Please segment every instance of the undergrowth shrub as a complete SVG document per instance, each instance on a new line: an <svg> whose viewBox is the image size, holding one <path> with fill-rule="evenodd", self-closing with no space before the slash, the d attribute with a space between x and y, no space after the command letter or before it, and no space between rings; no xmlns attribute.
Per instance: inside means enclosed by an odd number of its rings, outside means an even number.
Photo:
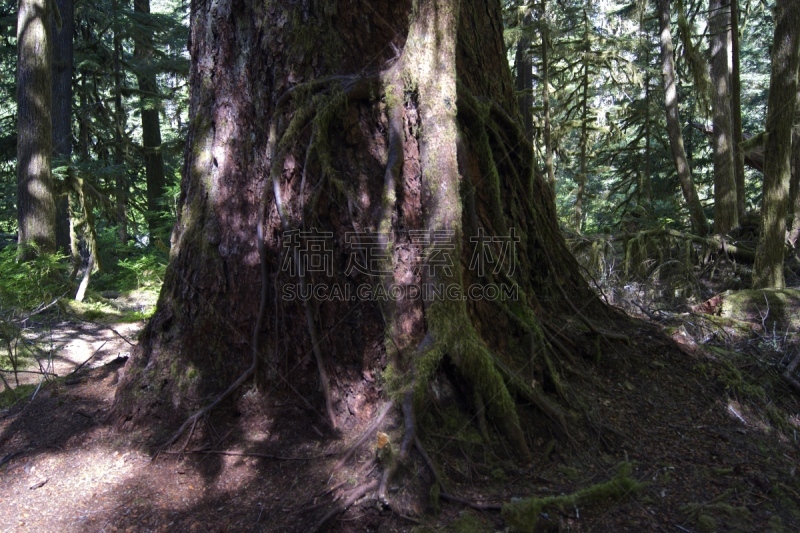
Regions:
<svg viewBox="0 0 800 533"><path fill-rule="evenodd" d="M98 244L100 259L100 270L92 279L90 287L97 291L115 291L122 292L145 288L158 288L162 282L168 260L168 250L164 245L148 246L134 239L130 239L127 244L122 244L118 239L115 227L109 227L98 230Z"/></svg>
<svg viewBox="0 0 800 533"><path fill-rule="evenodd" d="M65 256L59 253L53 254L43 254L27 262L17 262L17 246L8 246L0 251L0 315L16 315L33 310L40 306L45 305L68 292L71 287L68 279L69 267Z"/></svg>

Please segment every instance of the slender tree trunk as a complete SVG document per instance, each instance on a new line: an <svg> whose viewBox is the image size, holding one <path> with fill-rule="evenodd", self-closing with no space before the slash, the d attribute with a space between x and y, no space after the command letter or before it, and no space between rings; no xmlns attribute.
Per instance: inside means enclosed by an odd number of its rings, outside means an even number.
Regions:
<svg viewBox="0 0 800 533"><path fill-rule="evenodd" d="M53 38L52 93L52 131L53 155L64 163L69 163L72 152L72 92L74 9L73 0L55 0L60 14L60 24L55 19L52 23L51 32ZM56 245L59 250L68 250L70 245L68 195L67 191L60 191L56 203Z"/></svg>
<svg viewBox="0 0 800 533"><path fill-rule="evenodd" d="M32 258L36 254L29 245L36 245L40 253L50 253L56 250L55 221L55 202L51 169L52 137L51 109L52 105L51 64L50 3L46 0L20 0L18 6L17 38L18 56L17 87L17 170L18 190L17 194L20 258L24 260Z"/></svg>
<svg viewBox="0 0 800 533"><path fill-rule="evenodd" d="M574 228L579 235L582 230L583 214L583 202L587 179L588 149L589 95L589 65L591 50L591 42L589 28L589 20L587 11L585 8L583 12L584 17L583 54L582 76L581 80L582 86L581 103L582 107L581 116L580 157L580 170L577 177L576 197L574 208L575 223Z"/></svg>
<svg viewBox="0 0 800 533"><path fill-rule="evenodd" d="M731 101L733 136L734 163L738 218L741 223L746 212L745 165L745 153L739 148L743 140L743 132L741 98L740 51L739 20L739 0L730 0L731 19L729 32L731 36L730 41L732 46L731 55L732 66L731 77Z"/></svg>
<svg viewBox="0 0 800 533"><path fill-rule="evenodd" d="M160 227L163 226L165 209L163 205L166 185L163 156L161 151L160 108L159 90L155 74L147 63L153 59L152 39L147 35L136 34L134 56L141 62L140 67L142 71L137 75L140 94L140 102L142 129L142 140L145 164L147 192L147 220L150 237L154 239ZM145 14L150 14L150 0L134 0L134 12Z"/></svg>
<svg viewBox="0 0 800 533"><path fill-rule="evenodd" d="M678 101L671 31L670 0L658 0L657 6L660 25L660 37L662 72L665 94L665 101L668 136L673 159L677 172L683 195L690 215L693 231L699 235L704 236L709 233L709 227L693 181L689 164L685 151L678 107Z"/></svg>
<svg viewBox="0 0 800 533"><path fill-rule="evenodd" d="M645 76L645 137L644 166L643 183L641 183L639 188L642 192L644 203L647 206L648 214L653 202L652 187L652 164L651 133L652 129L650 111L650 104L652 92L651 85L651 78L649 72ZM649 50L646 57L648 58L647 64L649 65Z"/></svg>
<svg viewBox="0 0 800 533"><path fill-rule="evenodd" d="M547 7L547 0L542 0L540 27L542 43L541 47L542 61L542 89L544 132L545 156L545 173L548 183L555 195L556 190L556 180L554 170L554 156L552 142L552 132L550 102L550 31Z"/></svg>
<svg viewBox="0 0 800 533"><path fill-rule="evenodd" d="M791 167L792 137L798 88L798 67L800 63L800 20L800 3L793 0L778 0L776 7L776 24L772 55L772 63L766 132L765 163L761 215L761 229L753 273L753 287L758 288L783 288L785 284L783 269Z"/></svg>
<svg viewBox="0 0 800 533"><path fill-rule="evenodd" d="M651 38L647 32L645 26L645 19L646 11L642 10L640 17L639 24L640 39L639 41L640 53L644 56L645 62L648 67L645 71L644 76L645 95L644 140L645 144L644 155L644 172L642 176L637 190L640 204L644 204L649 216L652 205L652 151L651 146L652 124L651 110L652 86L652 79L650 67L651 61Z"/></svg>
<svg viewBox="0 0 800 533"><path fill-rule="evenodd" d="M122 44L121 23L118 19L113 39L113 61L114 95L114 163L116 168L115 175L115 201L116 221L118 225L118 235L121 243L126 245L128 238L127 199L127 179L125 165L125 143L126 139L125 130L125 112L122 101L122 95L123 83L121 66ZM118 0L113 1L114 16L120 19Z"/></svg>
<svg viewBox="0 0 800 533"><path fill-rule="evenodd" d="M715 199L714 224L715 233L725 235L738 225L738 210L733 151L733 129L731 117L731 107L730 84L731 79L729 29L731 17L729 0L709 0L709 30L711 34L710 53L713 113L713 126L712 143L714 167L714 195Z"/></svg>
<svg viewBox="0 0 800 533"><path fill-rule="evenodd" d="M532 18L529 12L523 18L521 24L523 27L523 36L518 40L515 58L516 78L516 89L518 93L518 103L525 130L533 143L533 99L532 95L533 81L532 63L530 53L531 41L527 34L530 29Z"/></svg>

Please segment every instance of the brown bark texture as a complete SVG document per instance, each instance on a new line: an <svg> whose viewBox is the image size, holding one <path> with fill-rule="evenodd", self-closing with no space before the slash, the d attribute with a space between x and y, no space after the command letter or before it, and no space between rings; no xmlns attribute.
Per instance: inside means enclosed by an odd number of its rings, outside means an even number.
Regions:
<svg viewBox="0 0 800 533"><path fill-rule="evenodd" d="M61 18L51 21L51 34L53 38L52 77L52 133L53 155L61 160L61 164L68 163L72 153L72 90L73 56L74 0L55 0ZM70 241L70 229L68 197L62 189L56 199L56 242L58 250L69 251ZM58 162L54 162L55 167L59 166Z"/></svg>
<svg viewBox="0 0 800 533"><path fill-rule="evenodd" d="M737 190L736 186L733 145L733 133L730 84L731 80L731 68L730 59L731 45L729 32L731 16L730 0L709 0L710 55L713 111L713 127L712 144L714 168L714 231L719 234L726 235L738 225Z"/></svg>
<svg viewBox="0 0 800 533"><path fill-rule="evenodd" d="M120 380L115 407L120 420L144 420L155 410L166 416L185 415L198 399L223 390L251 368L269 395L292 397L310 419L337 430L352 423L346 396L355 390L373 400L386 392L403 397L403 407L424 401L428 382L446 360L472 392L478 413L486 411L522 458L530 457L513 399L523 397L553 421L561 412L527 384L558 367L554 337L589 334L576 318L575 305L601 323L607 312L585 283L558 230L553 196L546 181L533 173L531 146L521 122L503 41L499 1L411 1L270 3L241 0L200 0L192 4L190 127L170 261L158 306ZM413 298L413 291L438 286L463 288L503 282L519 287L518 300L498 302L468 298ZM481 236L507 237L513 248L491 240L486 256L508 259L501 270L475 268L475 250ZM350 298L330 298L335 286L350 291ZM373 296L383 291L398 297L376 298L357 292L362 286ZM385 375L383 390L366 376ZM556 334L547 323L562 315Z"/></svg>
<svg viewBox="0 0 800 533"><path fill-rule="evenodd" d="M709 233L709 226L696 191L684 145L678 106L678 99L674 61L674 52L671 31L671 13L669 0L658 0L657 5L658 16L660 25L660 41L662 72L665 94L665 102L668 137L673 160L676 168L681 188L690 216L693 231L702 237Z"/></svg>
<svg viewBox="0 0 800 533"><path fill-rule="evenodd" d="M746 155L740 146L744 139L741 102L741 84L739 20L740 16L739 0L730 0L731 19L729 31L732 49L731 54L732 63L731 78L731 103L732 117L734 161L738 219L741 221L745 215L746 209L745 168L745 159Z"/></svg>
<svg viewBox="0 0 800 533"><path fill-rule="evenodd" d="M153 49L152 38L145 33L137 33L135 37L135 47L134 56L139 62L138 84L140 92L140 107L142 131L142 147L144 154L146 181L147 211L147 222L151 239L155 238L163 223L163 215L165 211L164 200L166 184L163 155L161 151L162 142L159 117L160 107L159 91L155 73L149 63L153 57ZM134 0L134 12L145 16L150 13L150 0Z"/></svg>
<svg viewBox="0 0 800 533"><path fill-rule="evenodd" d="M800 24L800 4L791 0L778 0L776 7L776 23L772 57L772 65L766 132L765 160L761 215L760 234L753 274L753 288L783 288L785 284L783 265L785 250L791 167L792 138L798 86L798 67L800 63L800 33L796 32Z"/></svg>
<svg viewBox="0 0 800 533"><path fill-rule="evenodd" d="M51 110L52 104L51 67L50 3L45 0L20 0L18 7L17 38L18 48L17 95L17 169L18 191L17 196L18 218L18 228L21 258L26 259L36 254L27 245L36 245L40 252L55 252L55 203L51 170L52 138Z"/></svg>

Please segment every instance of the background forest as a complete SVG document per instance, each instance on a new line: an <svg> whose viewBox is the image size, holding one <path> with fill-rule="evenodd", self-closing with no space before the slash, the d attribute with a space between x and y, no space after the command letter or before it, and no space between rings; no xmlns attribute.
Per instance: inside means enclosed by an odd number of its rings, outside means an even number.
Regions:
<svg viewBox="0 0 800 533"><path fill-rule="evenodd" d="M186 82L189 60L186 50L188 4L139 0L132 5L116 2L60 4L62 30L53 19L52 84L52 187L57 206L55 233L60 253L69 253L72 235L72 278L93 259L91 268L98 273L93 289L110 291L119 261L150 256L147 265L164 264L176 206L188 109ZM659 21L653 4L645 2L575 1L506 2L506 41L520 99L520 109L530 133L541 172L554 187L561 226L569 238L629 234L651 229L670 229L705 237L705 231L692 231L691 215L671 155L664 103ZM671 15L681 133L697 199L708 222L715 222L715 176L712 140L714 109L709 51L713 35L707 2L673 2ZM741 109L730 139L748 139L763 132L766 119L774 25L772 4L764 0L747 0L733 6L738 15L738 39L733 41L739 66L728 92L728 106ZM16 38L16 2L3 2L0 22L4 28L0 56L0 226L5 244L15 240L18 222L17 187ZM736 229L744 257L754 252L762 190L763 146L749 146L737 223L720 234ZM674 236L658 242L665 247L676 244Z"/></svg>

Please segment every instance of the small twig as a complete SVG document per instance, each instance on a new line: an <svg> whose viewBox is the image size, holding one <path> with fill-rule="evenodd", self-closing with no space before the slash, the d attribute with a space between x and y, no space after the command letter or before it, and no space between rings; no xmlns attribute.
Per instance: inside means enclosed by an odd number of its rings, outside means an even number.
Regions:
<svg viewBox="0 0 800 533"><path fill-rule="evenodd" d="M378 480L374 480L369 483L363 484L353 490L344 502L333 509L324 516L311 531L312 533L320 530L330 519L344 511L359 499L371 490L378 488L379 482Z"/></svg>
<svg viewBox="0 0 800 533"><path fill-rule="evenodd" d="M389 400L370 427L363 434L346 452L340 460L334 467L333 470L336 471L343 467L346 462L363 443L372 436L372 435L378 428L387 414L394 404L393 400Z"/></svg>
<svg viewBox="0 0 800 533"><path fill-rule="evenodd" d="M137 345L136 344L129 340L113 328L109 326L105 326L107 327L105 328L110 330L118 336L124 341L131 346L135 347Z"/></svg>
<svg viewBox="0 0 800 533"><path fill-rule="evenodd" d="M629 300L622 300L635 306L641 310L650 319L655 321L659 321L661 317L659 317L637 302L637 301L633 300L627 301Z"/></svg>
<svg viewBox="0 0 800 533"><path fill-rule="evenodd" d="M461 504L477 510L486 511L502 511L502 505L496 504L487 504L473 501L447 493L441 491L440 496L441 498L452 502Z"/></svg>
<svg viewBox="0 0 800 533"><path fill-rule="evenodd" d="M18 452L13 452L9 454L8 454L1 459L0 460L0 467L1 467L7 463L12 459L22 453L21 451L16 451Z"/></svg>
<svg viewBox="0 0 800 533"><path fill-rule="evenodd" d="M34 311L22 320L26 320L40 314L48 309L54 305L62 298L66 295L68 291L65 291L61 296L56 298L48 304Z"/></svg>
<svg viewBox="0 0 800 533"><path fill-rule="evenodd" d="M52 372L31 370L22 370L4 369L0 368L0 373L21 373L41 375L52 376L58 377L57 373Z"/></svg>
<svg viewBox="0 0 800 533"><path fill-rule="evenodd" d="M249 457L269 459L285 461L307 461L321 458L319 457L311 457L307 458L297 457L288 457L269 454L250 452L242 452L219 450L213 450L197 449L195 450L188 450L182 453L193 454L208 454L232 456ZM179 453L177 452L168 452L171 453Z"/></svg>
<svg viewBox="0 0 800 533"><path fill-rule="evenodd" d="M212 410L242 385L248 379L252 376L255 370L255 365L251 365L228 389L218 396L212 403L196 412L192 416L188 417L175 433L162 446L162 451L176 442L187 428L198 420Z"/></svg>
<svg viewBox="0 0 800 533"><path fill-rule="evenodd" d="M92 359L105 345L108 341L106 340L93 352L89 358L88 358L74 369L73 370L70 374L71 375L75 373Z"/></svg>

